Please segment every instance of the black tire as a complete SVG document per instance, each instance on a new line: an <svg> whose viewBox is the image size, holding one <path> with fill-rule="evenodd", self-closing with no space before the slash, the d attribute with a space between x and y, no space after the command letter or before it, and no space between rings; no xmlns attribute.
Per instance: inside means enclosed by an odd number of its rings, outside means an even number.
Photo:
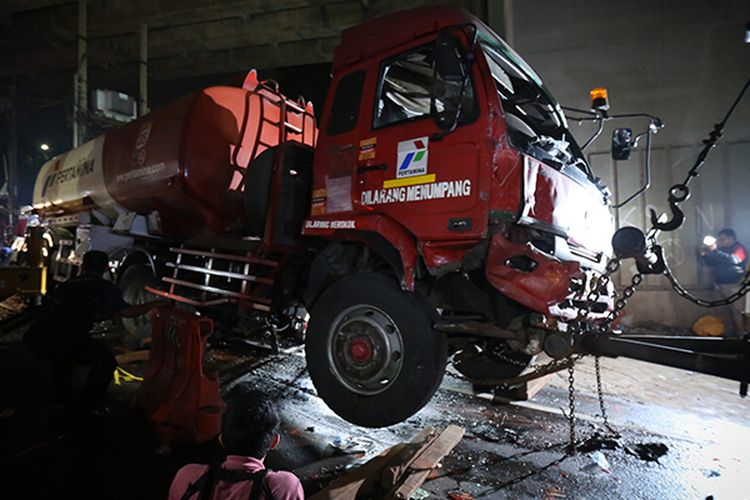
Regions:
<svg viewBox="0 0 750 500"><path fill-rule="evenodd" d="M341 279L324 291L313 308L306 337L306 359L312 381L320 396L337 415L354 424L367 427L383 427L403 421L417 412L430 400L442 381L447 359L447 345L445 337L432 328L436 312L420 295L401 291L393 279L378 274L362 274ZM370 343L370 359L359 363L343 358L355 358L354 342L361 343L363 338L376 340ZM381 365L377 357L389 360L383 363L384 367L374 377L378 381L359 384L362 378L361 372L369 373L371 363L376 368ZM393 375L384 379L378 379L383 370ZM388 344L388 349L381 349L380 337ZM368 325L369 320L374 321L375 327ZM381 356L386 352L390 352L389 356ZM353 378L350 372L358 372Z"/></svg>
<svg viewBox="0 0 750 500"><path fill-rule="evenodd" d="M158 298L144 289L144 286L155 286L157 281L150 267L145 264L137 263L129 266L124 270L118 282L123 298L130 305L136 305L155 300ZM134 347L143 339L151 335L151 325L149 313L132 318L126 318L120 317L119 321L126 334L129 343L132 342Z"/></svg>
<svg viewBox="0 0 750 500"><path fill-rule="evenodd" d="M518 376L533 362L533 356L511 350L506 348L502 354L503 358L487 353L491 351L492 346L485 344L482 351L475 345L468 346L454 356L453 367L471 381L480 383L484 379L510 379ZM504 345L500 340L499 345Z"/></svg>

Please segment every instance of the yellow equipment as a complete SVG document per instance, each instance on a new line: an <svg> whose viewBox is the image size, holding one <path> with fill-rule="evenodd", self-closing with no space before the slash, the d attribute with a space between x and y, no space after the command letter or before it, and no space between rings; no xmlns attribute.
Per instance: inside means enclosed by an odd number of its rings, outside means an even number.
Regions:
<svg viewBox="0 0 750 500"><path fill-rule="evenodd" d="M44 244L42 227L37 226L29 228L29 235L27 241L26 266L6 266L0 267L0 302L17 293L31 295L44 295L46 291L46 269L43 265L42 249Z"/></svg>

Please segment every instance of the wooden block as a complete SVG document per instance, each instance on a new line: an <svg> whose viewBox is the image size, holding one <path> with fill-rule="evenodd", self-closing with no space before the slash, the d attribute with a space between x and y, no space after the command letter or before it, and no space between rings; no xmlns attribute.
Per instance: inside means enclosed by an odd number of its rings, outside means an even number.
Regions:
<svg viewBox="0 0 750 500"><path fill-rule="evenodd" d="M360 467L332 481L327 487L313 495L309 500L353 500L359 496L368 496L375 492L380 484L383 468L397 456L404 448L405 444L398 444L386 450Z"/></svg>
<svg viewBox="0 0 750 500"><path fill-rule="evenodd" d="M431 426L426 428L416 435L403 449L383 470L381 483L384 490L389 491L396 486L411 464L437 436L435 429Z"/></svg>
<svg viewBox="0 0 750 500"><path fill-rule="evenodd" d="M440 461L447 454L460 442L463 437L465 432L463 428L455 425L450 425L425 449L423 453L412 462L410 468L414 470L422 470L434 468Z"/></svg>
<svg viewBox="0 0 750 500"><path fill-rule="evenodd" d="M425 482L431 471L429 470L421 470L409 474L398 489L388 498L402 500L408 500L420 486Z"/></svg>
<svg viewBox="0 0 750 500"><path fill-rule="evenodd" d="M424 482L432 471L440 462L462 439L465 431L460 427L451 425L438 434L429 426L414 437L410 443L401 443L386 450L360 467L332 481L327 487L313 495L309 500L354 500L358 498L383 498L383 491L390 491L388 498L408 499Z"/></svg>
<svg viewBox="0 0 750 500"><path fill-rule="evenodd" d="M536 379L532 380L527 383L526 396L527 394L527 400L532 398L543 388L551 381L555 374L552 373Z"/></svg>
<svg viewBox="0 0 750 500"><path fill-rule="evenodd" d="M464 435L464 429L454 425L450 425L435 439L430 443L418 457L413 460L409 467L409 473L398 488L391 492L388 498L403 500L409 499L412 495L426 480L430 473L451 450L460 442Z"/></svg>

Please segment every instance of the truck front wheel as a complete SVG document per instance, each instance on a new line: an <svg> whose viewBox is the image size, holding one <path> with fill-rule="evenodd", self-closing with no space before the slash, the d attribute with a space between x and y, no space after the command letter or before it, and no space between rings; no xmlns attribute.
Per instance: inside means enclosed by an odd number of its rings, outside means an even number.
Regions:
<svg viewBox="0 0 750 500"><path fill-rule="evenodd" d="M403 421L418 411L429 401L440 384L445 371L447 349L445 337L432 328L435 312L420 295L401 291L391 278L374 274L363 274L342 279L329 287L320 297L313 308L306 337L306 359L311 378L320 396L333 411L351 423L367 427L382 427Z"/></svg>

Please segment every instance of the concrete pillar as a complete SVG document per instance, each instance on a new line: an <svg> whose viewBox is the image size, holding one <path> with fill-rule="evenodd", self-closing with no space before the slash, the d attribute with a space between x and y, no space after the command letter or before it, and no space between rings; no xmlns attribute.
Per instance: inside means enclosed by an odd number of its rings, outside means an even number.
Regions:
<svg viewBox="0 0 750 500"><path fill-rule="evenodd" d="M488 25L510 45L513 46L513 37L512 0L488 0L486 5L487 21Z"/></svg>
<svg viewBox="0 0 750 500"><path fill-rule="evenodd" d="M12 227L16 220L16 206L18 191L17 187L18 177L18 144L16 103L17 99L15 81L11 82L10 97L10 101L7 118L8 122L8 135L7 176L6 180L8 192L6 206L8 210L8 214L9 223Z"/></svg>
<svg viewBox="0 0 750 500"><path fill-rule="evenodd" d="M139 94L138 115L143 116L149 112L148 103L148 27L146 24L142 24L140 28L140 49L139 72Z"/></svg>
<svg viewBox="0 0 750 500"><path fill-rule="evenodd" d="M86 141L86 117L88 113L88 89L87 66L87 0L79 0L78 5L77 67L77 71L74 80L74 144L74 148Z"/></svg>

